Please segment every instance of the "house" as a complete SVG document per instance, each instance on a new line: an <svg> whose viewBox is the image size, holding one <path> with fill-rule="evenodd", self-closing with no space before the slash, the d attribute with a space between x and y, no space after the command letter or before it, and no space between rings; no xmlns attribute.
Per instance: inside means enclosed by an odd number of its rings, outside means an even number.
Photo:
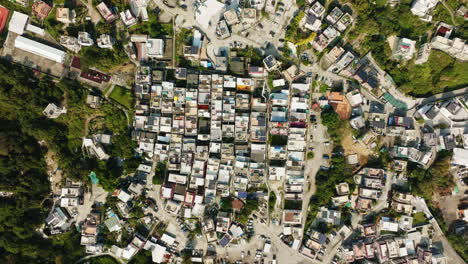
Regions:
<svg viewBox="0 0 468 264"><path fill-rule="evenodd" d="M51 103L47 105L47 107L43 110L43 114L48 118L53 119L57 118L61 115L67 113L67 111L65 107L59 107L53 103Z"/></svg>
<svg viewBox="0 0 468 264"><path fill-rule="evenodd" d="M45 20L49 14L53 7L44 2L40 0L35 2L34 2L31 8L32 8L32 13L36 16L42 20Z"/></svg>
<svg viewBox="0 0 468 264"><path fill-rule="evenodd" d="M84 46L91 46L95 43L94 42L90 34L86 32L78 32L78 41L79 45Z"/></svg>
<svg viewBox="0 0 468 264"><path fill-rule="evenodd" d="M65 24L74 23L75 13L74 11L67 8L58 7L57 9L56 7L56 20L60 22Z"/></svg>
<svg viewBox="0 0 468 264"><path fill-rule="evenodd" d="M324 222L331 225L338 226L341 224L341 212L337 210L334 210L323 207L321 207L317 215L317 220L321 222Z"/></svg>
<svg viewBox="0 0 468 264"><path fill-rule="evenodd" d="M468 167L468 149L458 148L454 148L453 150L453 154L451 164L456 165Z"/></svg>
<svg viewBox="0 0 468 264"><path fill-rule="evenodd" d="M140 17L142 20L143 21L148 21L149 17L148 16L147 6L149 1L147 0L130 0L129 2L131 10L133 14L136 18Z"/></svg>
<svg viewBox="0 0 468 264"><path fill-rule="evenodd" d="M326 10L324 6L318 1L315 1L313 5L310 7L309 12L315 15L316 17L320 18L325 14Z"/></svg>
<svg viewBox="0 0 468 264"><path fill-rule="evenodd" d="M399 38L396 42L395 40L395 45L393 48L393 53L392 57L397 60L401 60L406 61L412 59L413 56L415 52L415 49L416 41L411 40L407 38Z"/></svg>
<svg viewBox="0 0 468 264"><path fill-rule="evenodd" d="M229 37L230 37L231 34L229 29L228 25L225 20L220 20L218 24L217 25L216 29L216 33L220 39L225 39Z"/></svg>
<svg viewBox="0 0 468 264"><path fill-rule="evenodd" d="M8 31L11 32L21 35L24 33L26 26L29 20L29 16L25 14L15 11L14 11L10 19L10 21L8 27Z"/></svg>
<svg viewBox="0 0 468 264"><path fill-rule="evenodd" d="M63 211L60 207L54 207L49 215L46 219L45 221L47 225L48 225L55 229L62 229L67 226L66 225L66 224L69 218L68 217Z"/></svg>
<svg viewBox="0 0 468 264"><path fill-rule="evenodd" d="M76 53L77 53L80 51L81 47L78 42L78 39L75 37L70 36L66 36L62 35L61 37L60 35L60 45L61 45L70 50ZM77 66L72 63L72 67L78 68L80 67L74 67ZM76 61L75 57L74 60ZM79 66L81 66L80 64Z"/></svg>
<svg viewBox="0 0 468 264"><path fill-rule="evenodd" d="M327 16L326 19L331 23L329 24L334 24L342 17L344 13L343 12L339 7L335 7Z"/></svg>
<svg viewBox="0 0 468 264"><path fill-rule="evenodd" d="M137 21L135 17L133 15L131 11L127 9L127 10L120 12L120 17L124 25L128 27L135 25Z"/></svg>
<svg viewBox="0 0 468 264"><path fill-rule="evenodd" d="M231 26L239 23L240 21L238 17L237 12L236 13L235 9L230 9L225 12L224 12L223 16L227 25Z"/></svg>
<svg viewBox="0 0 468 264"><path fill-rule="evenodd" d="M147 52L147 53L148 58L163 58L164 56L164 40L162 39L158 39L148 38L146 42Z"/></svg>
<svg viewBox="0 0 468 264"><path fill-rule="evenodd" d="M439 1L440 0L414 0L411 7L410 11L415 15L419 17L420 17L421 20L426 21L428 22L432 20L432 16L431 14L432 10L436 7Z"/></svg>
<svg viewBox="0 0 468 264"><path fill-rule="evenodd" d="M340 31L342 32L344 31L352 24L353 20L352 16L348 13L345 13L339 20L336 24L336 28Z"/></svg>
<svg viewBox="0 0 468 264"><path fill-rule="evenodd" d="M398 231L398 226L399 228L398 222L393 221L391 218L387 217L382 217L380 221L380 226L379 226L381 231L385 231L396 232Z"/></svg>
<svg viewBox="0 0 468 264"><path fill-rule="evenodd" d="M271 55L268 55L268 56L264 58L263 63L265 67L268 72L278 69L280 65L278 61Z"/></svg>
<svg viewBox="0 0 468 264"><path fill-rule="evenodd" d="M241 12L242 21L245 23L255 23L257 19L257 10L253 8L243 8Z"/></svg>
<svg viewBox="0 0 468 264"><path fill-rule="evenodd" d="M305 28L315 32L319 31L321 27L322 23L322 22L319 17L318 17L310 11L310 8L309 11L304 18L305 22L304 26Z"/></svg>
<svg viewBox="0 0 468 264"><path fill-rule="evenodd" d="M291 82L296 79L300 77L306 73L302 71L295 65L293 65L284 71L283 72L284 75L287 81Z"/></svg>
<svg viewBox="0 0 468 264"><path fill-rule="evenodd" d="M96 8L107 23L111 23L115 21L118 17L113 13L105 3L106 2L101 2L100 4L96 5Z"/></svg>
<svg viewBox="0 0 468 264"><path fill-rule="evenodd" d="M98 47L103 48L112 49L114 41L111 36L106 34L102 34L97 40L97 43Z"/></svg>
<svg viewBox="0 0 468 264"><path fill-rule="evenodd" d="M348 183L344 182L342 182L335 186L337 194L341 196L342 195L348 195L349 193L350 192Z"/></svg>
<svg viewBox="0 0 468 264"><path fill-rule="evenodd" d="M300 225L302 222L302 214L300 210L283 210L283 215L282 220L283 224Z"/></svg>
<svg viewBox="0 0 468 264"><path fill-rule="evenodd" d="M93 95L89 94L86 98L86 104L87 104L92 108L96 109L97 107L98 109L101 104L101 98L98 96Z"/></svg>
<svg viewBox="0 0 468 264"><path fill-rule="evenodd" d="M248 69L248 73L250 77L255 78L263 78L267 76L268 76L268 72L266 71L264 67L253 66L249 66Z"/></svg>

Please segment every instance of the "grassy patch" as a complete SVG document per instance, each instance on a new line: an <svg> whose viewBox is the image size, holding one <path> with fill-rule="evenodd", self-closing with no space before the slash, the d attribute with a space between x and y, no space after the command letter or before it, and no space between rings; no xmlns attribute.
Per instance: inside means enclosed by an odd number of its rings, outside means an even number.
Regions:
<svg viewBox="0 0 468 264"><path fill-rule="evenodd" d="M115 86L109 97L120 104L121 105L129 110L133 108L134 101L133 103L133 98L131 90L119 86Z"/></svg>
<svg viewBox="0 0 468 264"><path fill-rule="evenodd" d="M319 89L320 93L324 93L330 88L327 84L323 83L320 83Z"/></svg>
<svg viewBox="0 0 468 264"><path fill-rule="evenodd" d="M141 21L137 24L133 26L129 29L130 34L146 34L150 36L148 37L155 38L161 38L167 35L172 35L173 33L173 29L172 24L163 24L158 21L158 16L150 13L149 16L149 20L145 22Z"/></svg>
<svg viewBox="0 0 468 264"><path fill-rule="evenodd" d="M428 220L423 212L418 212L413 215L413 226L418 226L424 224L428 222Z"/></svg>

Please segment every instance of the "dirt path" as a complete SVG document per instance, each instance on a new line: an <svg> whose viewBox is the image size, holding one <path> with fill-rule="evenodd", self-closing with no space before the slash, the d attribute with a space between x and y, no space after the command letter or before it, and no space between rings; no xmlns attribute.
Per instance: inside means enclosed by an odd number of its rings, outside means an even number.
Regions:
<svg viewBox="0 0 468 264"><path fill-rule="evenodd" d="M50 178L51 187L51 191L55 194L59 194L60 192L60 186L63 179L63 171L57 168L59 168L59 167L56 161L56 153L50 150L48 150L45 156L45 159L47 167L47 172Z"/></svg>
<svg viewBox="0 0 468 264"><path fill-rule="evenodd" d="M90 121L91 121L96 118L98 117L102 117L104 115L100 113L95 113L97 114L93 114L89 116L87 116L84 122L84 136L87 136L89 132L89 125Z"/></svg>
<svg viewBox="0 0 468 264"><path fill-rule="evenodd" d="M91 20L94 24L98 23L101 18L101 17L99 13L93 5L91 0L81 0L81 2L84 6L85 5L88 10L88 14L91 18Z"/></svg>
<svg viewBox="0 0 468 264"><path fill-rule="evenodd" d="M443 1L440 1L445 8L449 13L452 21L452 24L455 26L457 26L453 12L450 7L446 4L446 2L442 0Z"/></svg>

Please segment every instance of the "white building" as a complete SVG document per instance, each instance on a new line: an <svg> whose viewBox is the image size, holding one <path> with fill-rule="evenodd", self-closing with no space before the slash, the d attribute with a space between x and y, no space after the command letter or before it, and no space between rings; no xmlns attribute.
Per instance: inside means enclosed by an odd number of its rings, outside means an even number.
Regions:
<svg viewBox="0 0 468 264"><path fill-rule="evenodd" d="M78 32L78 43L82 46L91 46L95 43L94 42L90 34L86 32Z"/></svg>
<svg viewBox="0 0 468 264"><path fill-rule="evenodd" d="M31 53L48 59L60 63L64 63L66 53L65 52L47 45L41 43L21 36L18 36L15 40L15 47Z"/></svg>
<svg viewBox="0 0 468 264"><path fill-rule="evenodd" d="M19 35L21 35L23 34L27 23L29 19L29 16L25 14L15 11L14 11L9 23L9 27L8 30Z"/></svg>
<svg viewBox="0 0 468 264"><path fill-rule="evenodd" d="M439 1L437 0L415 0L412 5L411 10L412 13L417 16L420 17L421 20L426 21L430 21L432 20L432 16L431 14L432 10L436 7Z"/></svg>
<svg viewBox="0 0 468 264"><path fill-rule="evenodd" d="M162 58L164 55L164 41L161 39L153 39L149 38L146 43L147 43L147 53L148 57L153 58Z"/></svg>
<svg viewBox="0 0 468 264"><path fill-rule="evenodd" d="M130 3L131 10L134 16L138 18L139 17L141 17L142 21L148 21L149 17L148 16L147 8L148 4L148 0L131 0Z"/></svg>
<svg viewBox="0 0 468 264"><path fill-rule="evenodd" d="M97 43L98 47L103 48L112 49L114 41L113 40L111 36L106 34L102 34L97 40Z"/></svg>

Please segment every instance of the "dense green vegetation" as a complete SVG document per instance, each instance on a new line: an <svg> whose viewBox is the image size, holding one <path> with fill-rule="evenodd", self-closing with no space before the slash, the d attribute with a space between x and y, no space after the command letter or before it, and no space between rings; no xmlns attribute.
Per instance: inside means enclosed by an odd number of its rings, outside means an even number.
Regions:
<svg viewBox="0 0 468 264"><path fill-rule="evenodd" d="M285 40L295 43L300 40L303 36L304 32L303 33L299 26L300 21L304 18L305 14L303 11L299 11L296 15L291 21L286 30L285 35Z"/></svg>
<svg viewBox="0 0 468 264"><path fill-rule="evenodd" d="M92 264L118 264L119 262L112 257L110 256L99 256L101 257L97 257L89 259L89 263Z"/></svg>
<svg viewBox="0 0 468 264"><path fill-rule="evenodd" d="M327 127L327 131L333 141L339 142L340 137L341 139L341 134L339 130L342 125L342 123L337 113L330 107L330 108L324 110L321 114L322 124Z"/></svg>
<svg viewBox="0 0 468 264"><path fill-rule="evenodd" d="M410 5L412 1L408 0L404 0L396 8L391 8L387 6L385 0L373 1L347 0L346 3L351 3L357 19L355 26L348 34L348 39L361 55L371 52L373 56L381 67L391 75L397 85L405 92L415 96L423 96L442 92L462 87L468 85L468 78L465 73L468 71L468 64L457 61L448 55L441 52L433 50L428 62L422 65L416 65L411 61L405 64L391 59L391 50L387 40L388 36L406 37L421 43L420 39L424 37L434 29L434 24L424 22L410 12ZM443 8L440 3L437 9ZM462 28L457 31L464 31ZM434 20L437 21L437 15Z"/></svg>
<svg viewBox="0 0 468 264"><path fill-rule="evenodd" d="M422 197L428 201L432 201L432 197L434 193L439 192L451 192L451 189L454 185L452 177L449 172L450 168L451 152L447 151L442 151L438 153L437 159L434 163L428 170L417 168L412 169L409 174L409 183L412 193Z"/></svg>
<svg viewBox="0 0 468 264"><path fill-rule="evenodd" d="M66 80L55 82L48 76L43 76L39 79L35 78L30 70L19 66L9 64L8 62L0 61L0 107L1 119L8 120L14 120L25 134L33 137L38 141L44 141L48 150L56 154L58 164L68 177L76 179L86 179L90 171L95 171L100 179L103 186L109 190L115 188L122 170L115 158L106 162L84 157L81 150L82 139L89 131L110 133L113 137L113 144L106 149L108 154L125 159L133 158L133 149L136 144L130 140L126 117L122 111L108 103L104 103L100 109L90 109L85 102L88 91L78 83L74 81ZM54 102L58 104L65 103L68 113L56 119L47 119L42 115L42 111L49 102Z"/></svg>
<svg viewBox="0 0 468 264"><path fill-rule="evenodd" d="M269 195L268 206L270 215L273 211L274 211L277 198L275 193L272 190Z"/></svg>
<svg viewBox="0 0 468 264"><path fill-rule="evenodd" d="M258 199L254 198L250 198L245 200L244 206L238 214L238 221L243 224L247 224L248 218L254 211L258 210L259 204L259 203Z"/></svg>
<svg viewBox="0 0 468 264"><path fill-rule="evenodd" d="M335 185L336 185L342 182L347 182L351 186L355 185L354 184L352 176L351 171L346 163L346 160L344 156L340 155L341 156L333 156L331 159L331 165L329 170L319 170L316 176L316 190L318 190L311 198L309 205L307 220L305 225L306 229L311 225L315 218L318 211L321 206L326 206L330 204L332 199L335 195Z"/></svg>
<svg viewBox="0 0 468 264"><path fill-rule="evenodd" d="M46 199L50 192L45 162L43 157L45 149L38 144L37 139L26 133L26 129L22 128L18 122L7 120L1 115L0 122L0 190L14 192L13 196L9 198L0 198L0 263L70 263L84 255L84 248L76 246L80 239L80 235L77 231L55 236L50 240L43 239L35 230L41 225L51 206L50 201Z"/></svg>
<svg viewBox="0 0 468 264"><path fill-rule="evenodd" d="M160 162L156 165L155 172L155 173L152 180L153 184L160 185L164 183L165 178L167 171L167 162Z"/></svg>

